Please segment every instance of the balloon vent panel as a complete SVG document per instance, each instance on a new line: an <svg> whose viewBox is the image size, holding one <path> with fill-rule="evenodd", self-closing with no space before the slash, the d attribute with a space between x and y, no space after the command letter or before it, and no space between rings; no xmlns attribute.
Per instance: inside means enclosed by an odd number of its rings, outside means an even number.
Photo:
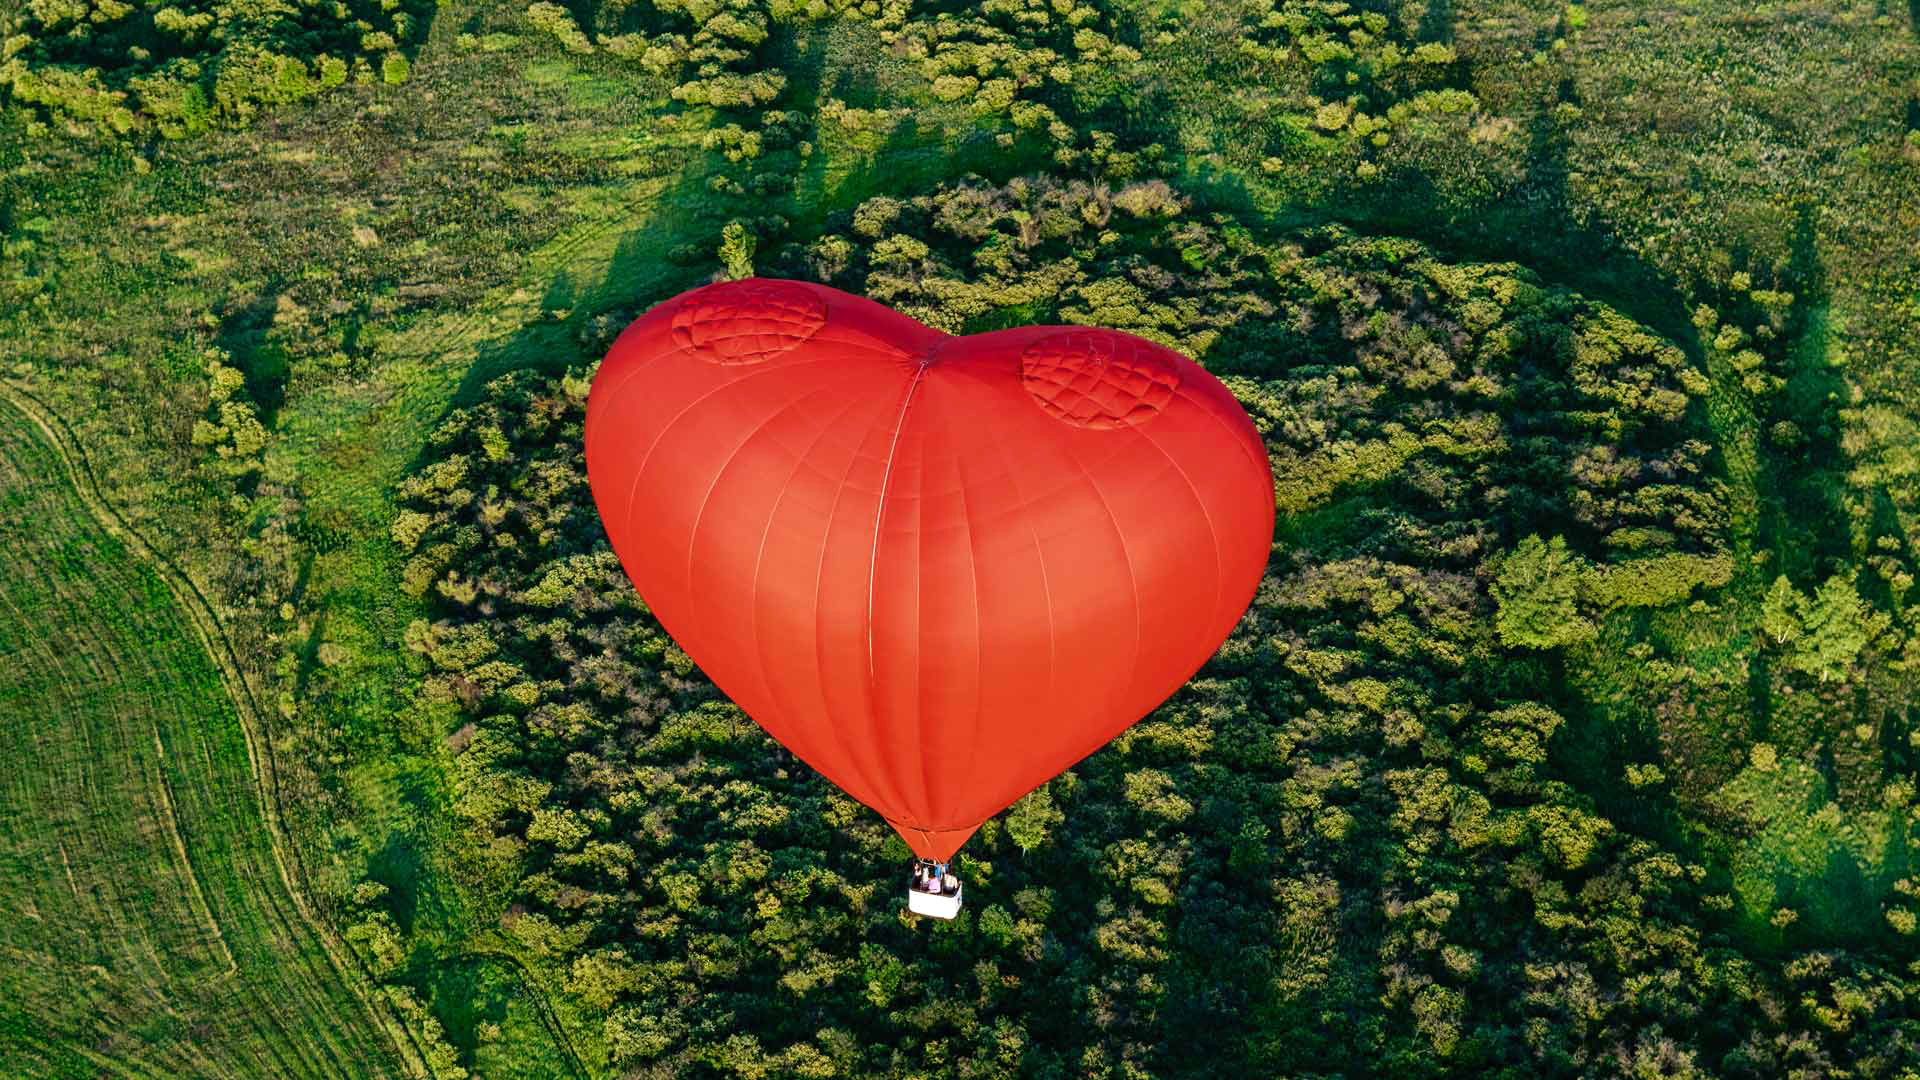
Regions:
<svg viewBox="0 0 1920 1080"><path fill-rule="evenodd" d="M1026 390L1045 411L1061 420L1085 428L1107 429L1139 424L1160 412L1171 400L1179 384L1179 372L1157 347L1126 335L1096 331L1071 331L1036 341L1023 352L1021 363L1022 382Z"/></svg>
<svg viewBox="0 0 1920 1080"><path fill-rule="evenodd" d="M802 287L770 282L725 283L704 289L683 301L673 315L672 330L675 342L707 360L721 365L744 365L760 363L786 353L813 337L826 322L826 304L812 291Z"/></svg>

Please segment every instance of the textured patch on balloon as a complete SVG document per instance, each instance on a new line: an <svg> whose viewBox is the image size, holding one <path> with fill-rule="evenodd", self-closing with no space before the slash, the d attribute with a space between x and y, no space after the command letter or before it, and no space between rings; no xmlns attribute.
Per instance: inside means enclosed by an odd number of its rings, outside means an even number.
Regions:
<svg viewBox="0 0 1920 1080"><path fill-rule="evenodd" d="M1170 402L1180 382L1177 370L1149 344L1127 336L1097 331L1068 331L1033 343L1021 355L1021 375L1024 388L1047 413L1076 426L1105 429L1136 425L1156 415Z"/></svg>
<svg viewBox="0 0 1920 1080"><path fill-rule="evenodd" d="M721 365L745 365L763 362L788 352L813 337L826 322L826 304L812 291L779 283L744 282L718 285L704 289L683 301L673 314L672 327L674 340L703 358Z"/></svg>

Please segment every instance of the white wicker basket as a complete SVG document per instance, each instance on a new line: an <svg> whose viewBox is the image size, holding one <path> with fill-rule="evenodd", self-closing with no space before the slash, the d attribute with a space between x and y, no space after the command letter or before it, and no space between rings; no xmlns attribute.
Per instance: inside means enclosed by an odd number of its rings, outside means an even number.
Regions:
<svg viewBox="0 0 1920 1080"><path fill-rule="evenodd" d="M908 907L912 913L943 919L954 919L960 911L964 886L956 890L954 895L948 896L920 891L910 886L908 890Z"/></svg>

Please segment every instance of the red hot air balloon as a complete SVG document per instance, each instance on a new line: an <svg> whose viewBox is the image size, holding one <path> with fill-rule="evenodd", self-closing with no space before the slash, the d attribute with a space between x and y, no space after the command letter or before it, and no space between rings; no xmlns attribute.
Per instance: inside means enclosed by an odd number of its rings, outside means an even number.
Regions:
<svg viewBox="0 0 1920 1080"><path fill-rule="evenodd" d="M953 337L866 299L810 283L752 278L693 289L650 310L616 340L592 384L584 436L592 494L616 554L660 623L715 683L779 742L890 823L922 859L945 861L989 817L1103 745L1170 695L1216 650L1251 601L1269 554L1276 505L1265 447L1242 408L1216 378L1171 349L1113 330L1052 325Z"/></svg>

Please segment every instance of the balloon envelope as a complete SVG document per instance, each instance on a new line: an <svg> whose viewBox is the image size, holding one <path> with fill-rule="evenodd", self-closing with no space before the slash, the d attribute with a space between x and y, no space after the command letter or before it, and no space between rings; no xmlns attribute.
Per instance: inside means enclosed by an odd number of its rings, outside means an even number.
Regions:
<svg viewBox="0 0 1920 1080"><path fill-rule="evenodd" d="M1098 748L1173 693L1217 649L1250 602L1269 556L1275 505L1266 450L1244 411L1217 379L1172 350L1114 330L1035 326L955 338L871 301L810 283L752 279L700 287L651 309L616 340L592 385L584 437L591 489L613 548L646 602L679 645L756 723L850 795L879 812L922 858L946 859L989 817Z"/></svg>

